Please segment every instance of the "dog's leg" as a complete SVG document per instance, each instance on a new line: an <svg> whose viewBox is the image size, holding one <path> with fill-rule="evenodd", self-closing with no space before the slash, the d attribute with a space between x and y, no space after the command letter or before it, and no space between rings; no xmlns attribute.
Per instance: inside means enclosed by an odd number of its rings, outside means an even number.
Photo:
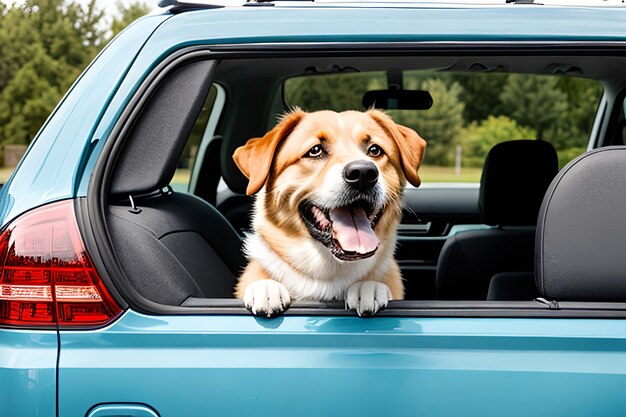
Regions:
<svg viewBox="0 0 626 417"><path fill-rule="evenodd" d="M237 283L235 295L238 298L243 299L245 307L255 315L266 317L273 317L280 314L286 310L291 302L290 296L285 286L277 281L273 280L256 261L251 261Z"/></svg>
<svg viewBox="0 0 626 417"><path fill-rule="evenodd" d="M393 300L403 300L405 295L405 290L401 273L400 269L397 263L398 262L394 262L391 269L383 281L390 289Z"/></svg>
<svg viewBox="0 0 626 417"><path fill-rule="evenodd" d="M369 317L377 313L379 310L387 307L389 301L393 299L400 300L404 298L404 287L402 283L401 273L398 266L395 262L391 269L385 277L368 277L361 281L355 283L349 287L345 298L346 308L355 310L360 317Z"/></svg>

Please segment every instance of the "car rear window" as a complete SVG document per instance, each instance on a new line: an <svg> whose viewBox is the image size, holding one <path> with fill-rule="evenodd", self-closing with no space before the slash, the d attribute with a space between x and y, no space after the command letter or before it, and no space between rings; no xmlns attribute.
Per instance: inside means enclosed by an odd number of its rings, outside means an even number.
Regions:
<svg viewBox="0 0 626 417"><path fill-rule="evenodd" d="M485 157L490 149L497 143L517 139L540 139L552 143L557 150L560 168L586 150L594 118L603 92L602 85L597 81L579 77L546 75L502 73L503 68L489 68L492 72L468 73L425 70L403 71L401 88L409 90L427 90L434 102L429 110L389 110L385 111L397 122L413 128L428 141L428 149L420 173L423 182L479 182ZM350 68L338 68L339 73L296 76L286 79L283 86L284 103L289 107L297 106L309 111L328 109L339 111L364 108L362 98L366 91L388 89L387 73L383 71L373 72L358 72Z"/></svg>

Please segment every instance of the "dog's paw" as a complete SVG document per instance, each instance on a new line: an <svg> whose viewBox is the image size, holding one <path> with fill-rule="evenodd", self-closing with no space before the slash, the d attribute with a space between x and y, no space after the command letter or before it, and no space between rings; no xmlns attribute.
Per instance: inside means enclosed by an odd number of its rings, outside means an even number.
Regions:
<svg viewBox="0 0 626 417"><path fill-rule="evenodd" d="M354 309L360 317L369 317L375 314L381 309L385 309L391 297L391 292L388 286L380 282L374 281L360 281L349 287L345 301L347 309Z"/></svg>
<svg viewBox="0 0 626 417"><path fill-rule="evenodd" d="M269 279L264 279L253 282L246 287L243 298L245 306L253 315L271 318L278 315L285 311L291 302L289 294L285 286L279 282Z"/></svg>

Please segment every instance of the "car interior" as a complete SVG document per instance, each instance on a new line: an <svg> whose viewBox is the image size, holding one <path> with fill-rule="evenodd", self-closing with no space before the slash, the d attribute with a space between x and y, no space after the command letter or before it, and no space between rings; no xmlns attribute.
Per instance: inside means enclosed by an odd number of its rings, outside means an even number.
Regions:
<svg viewBox="0 0 626 417"><path fill-rule="evenodd" d="M249 139L261 136L275 125L278 116L296 105L308 109L333 107L331 96L313 105L287 101L312 99L304 93L288 93L289 79L305 79L300 88L316 77L347 75L372 76L368 89L420 88L408 81L413 73L420 80L458 74L469 77L509 74L536 75L596 82L601 88L595 103L584 103L590 125L580 150L623 144L625 120L620 92L626 67L626 59L617 56L551 51L522 56L513 51L493 53L464 52L455 54L440 52L371 53L338 51L309 53L292 51L283 55L276 53L261 57L252 53L232 57L207 54L163 66L159 73L146 80L135 107L127 110L128 117L120 121L125 127L99 162L107 167L107 175L100 179L107 244L114 254L125 279L147 305L187 307L233 305L233 286L246 261L242 249L242 237L249 232L253 198L245 193L247 182L232 160L233 151ZM406 287L406 302L391 303L390 309L409 305L411 301L426 300L453 305L457 302L529 302L547 295L540 286L554 278L536 277L537 261L549 266L552 258L542 258L537 246L538 218L544 197L566 162L547 136L540 138L501 135L495 144L486 148L481 167L473 169L474 177L468 181L430 181L424 173L422 187L406 186L404 201L406 208L398 233L397 257ZM390 114L428 114L429 109L388 109ZM437 135L431 136L418 125L412 126L437 149ZM466 168L454 160L438 170L454 171ZM432 109L445 100L432 90ZM427 150L423 164L425 173L432 167ZM327 303L320 307L342 309L344 303ZM367 110L359 101L351 108ZM460 141L468 129L456 132ZM560 216L551 208L545 216ZM554 297L562 290L552 286Z"/></svg>

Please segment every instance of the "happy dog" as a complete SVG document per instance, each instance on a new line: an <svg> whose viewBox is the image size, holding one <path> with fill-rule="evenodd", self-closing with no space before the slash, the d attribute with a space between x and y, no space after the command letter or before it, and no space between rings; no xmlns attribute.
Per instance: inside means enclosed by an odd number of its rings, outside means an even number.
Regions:
<svg viewBox="0 0 626 417"><path fill-rule="evenodd" d="M252 313L269 317L283 312L293 300L345 300L347 308L356 309L359 315L373 315L392 299L404 299L404 289L399 268L394 258L396 230L402 214L402 193L407 180L417 187L420 183L418 171L426 143L415 131L395 123L383 113L375 110L365 112L347 111L340 113L326 110L312 113L296 110L284 116L277 126L261 138L250 139L245 145L237 149L233 157L237 165L249 180L247 194L257 194L254 208L253 233L246 238L245 249L249 263L238 281L235 293Z"/></svg>

